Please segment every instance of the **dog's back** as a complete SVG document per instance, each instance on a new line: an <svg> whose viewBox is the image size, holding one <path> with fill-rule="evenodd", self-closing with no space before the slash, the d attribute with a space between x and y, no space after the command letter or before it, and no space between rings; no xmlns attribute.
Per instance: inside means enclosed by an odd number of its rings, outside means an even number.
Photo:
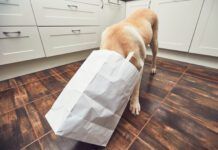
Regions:
<svg viewBox="0 0 218 150"><path fill-rule="evenodd" d="M146 9L142 8L144 9L139 9L133 13L127 18L120 22L109 27L103 32L102 36L101 45L101 49L105 49L112 50L116 51L125 57L127 56L129 52L135 50L135 51L139 51L139 55L143 55L144 58L145 56L145 45L147 45L151 43L153 35L153 30L157 30L157 17L155 13L149 9Z"/></svg>

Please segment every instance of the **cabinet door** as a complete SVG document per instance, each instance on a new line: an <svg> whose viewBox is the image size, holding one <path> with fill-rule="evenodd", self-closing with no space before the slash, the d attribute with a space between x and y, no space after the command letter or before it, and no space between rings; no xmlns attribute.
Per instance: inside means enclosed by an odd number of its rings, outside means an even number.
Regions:
<svg viewBox="0 0 218 150"><path fill-rule="evenodd" d="M0 26L7 26L30 25L34 25L36 24L34 18L30 2L29 0L0 0Z"/></svg>
<svg viewBox="0 0 218 150"><path fill-rule="evenodd" d="M218 18L218 1L216 0L206 0L202 9L202 10L198 23L196 30L191 47L190 52L190 53L203 54L203 55L218 56Z"/></svg>
<svg viewBox="0 0 218 150"><path fill-rule="evenodd" d="M151 8L158 14L159 20L159 47L161 48L181 51L188 52L191 42L194 33L198 18L200 14L201 9L203 2L203 0L154 0L153 2L152 0Z"/></svg>
<svg viewBox="0 0 218 150"><path fill-rule="evenodd" d="M149 2L150 1L140 0L138 1L131 1L126 3L126 17L129 17L127 16L136 10L140 8L148 8Z"/></svg>
<svg viewBox="0 0 218 150"><path fill-rule="evenodd" d="M32 0L32 4L36 18L36 19L38 26L57 26L82 25L99 25L98 17L101 5L99 2L99 4L84 2L75 1L63 0Z"/></svg>
<svg viewBox="0 0 218 150"><path fill-rule="evenodd" d="M103 29L106 27L118 22L125 18L125 2L119 1L117 4L117 1L114 1L110 0L110 2L107 1L109 0L104 0L103 8L101 9L100 18L101 25L103 26Z"/></svg>
<svg viewBox="0 0 218 150"><path fill-rule="evenodd" d="M69 53L79 51L90 49L94 48L99 47L98 42L99 32L99 28L97 27L39 27L40 32L43 43L45 50L46 56L51 56Z"/></svg>
<svg viewBox="0 0 218 150"><path fill-rule="evenodd" d="M43 57L45 57L38 31L36 27L0 27L0 65L12 63L27 60Z"/></svg>

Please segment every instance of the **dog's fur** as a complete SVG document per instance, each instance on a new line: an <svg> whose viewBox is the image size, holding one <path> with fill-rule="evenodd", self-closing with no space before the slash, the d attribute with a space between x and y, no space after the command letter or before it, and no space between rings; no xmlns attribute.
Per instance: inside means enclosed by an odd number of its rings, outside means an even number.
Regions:
<svg viewBox="0 0 218 150"><path fill-rule="evenodd" d="M101 45L100 49L105 49L115 51L119 53L125 57L132 51L134 51L134 55L131 61L140 71L140 75L142 76L143 68L144 64L144 60L146 56L146 46L150 45L153 55L151 72L153 75L156 71L156 57L158 49L158 43L157 39L158 29L158 21L157 16L154 12L149 9L142 8L144 9L138 9L127 18L122 21L107 28L102 34ZM133 114L138 115L140 111L139 96L139 91L141 80L141 76L138 82L135 87L130 100L130 110Z"/></svg>

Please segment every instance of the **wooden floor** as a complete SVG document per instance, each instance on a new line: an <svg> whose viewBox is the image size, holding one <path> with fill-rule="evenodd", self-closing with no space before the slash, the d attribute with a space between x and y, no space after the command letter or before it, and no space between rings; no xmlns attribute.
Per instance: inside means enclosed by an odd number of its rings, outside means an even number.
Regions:
<svg viewBox="0 0 218 150"><path fill-rule="evenodd" d="M162 59L158 59L158 70L155 76L150 75L150 58L146 62L142 81L140 97L141 106L142 110L139 116L134 116L126 109L106 149L120 150L125 149L137 150L156 149L160 150L163 149L218 149L218 70L208 68L170 60ZM105 148L55 136L46 120L44 116L51 106L61 91L83 62L78 62L62 66L26 75L0 82L0 150L29 149L36 150L40 149L57 150L62 150L75 149L82 150L103 149Z"/></svg>

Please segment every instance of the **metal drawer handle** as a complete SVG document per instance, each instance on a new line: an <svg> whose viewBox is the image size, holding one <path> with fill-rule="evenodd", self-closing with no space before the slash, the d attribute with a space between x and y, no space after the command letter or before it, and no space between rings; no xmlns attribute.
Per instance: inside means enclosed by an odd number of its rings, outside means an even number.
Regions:
<svg viewBox="0 0 218 150"><path fill-rule="evenodd" d="M81 30L77 29L79 30L72 30L73 33L80 33Z"/></svg>
<svg viewBox="0 0 218 150"><path fill-rule="evenodd" d="M102 6L101 4L101 9L105 8L104 7L104 3L103 0L101 0Z"/></svg>
<svg viewBox="0 0 218 150"><path fill-rule="evenodd" d="M79 7L76 5L66 5L70 8L72 8L73 7L77 9Z"/></svg>
<svg viewBox="0 0 218 150"><path fill-rule="evenodd" d="M116 5L122 5L118 2L121 0L117 0L117 3L112 2L109 0L108 1L108 3Z"/></svg>
<svg viewBox="0 0 218 150"><path fill-rule="evenodd" d="M16 31L14 32L3 32L4 35L8 36L10 34L16 34L20 35L21 33L21 31Z"/></svg>

